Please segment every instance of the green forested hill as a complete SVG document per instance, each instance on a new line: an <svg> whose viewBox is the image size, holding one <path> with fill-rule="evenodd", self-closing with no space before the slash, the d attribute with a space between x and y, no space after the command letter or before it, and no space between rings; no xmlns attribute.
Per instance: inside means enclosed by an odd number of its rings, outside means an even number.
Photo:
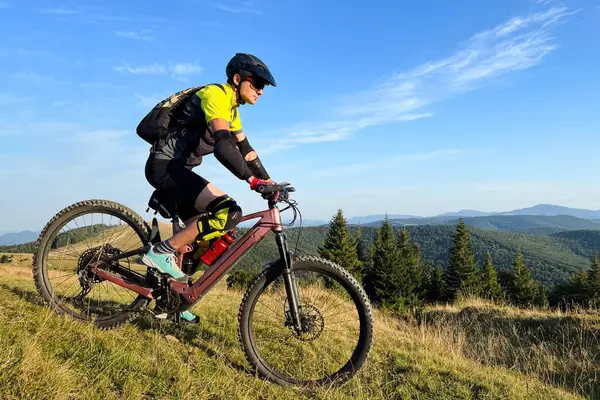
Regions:
<svg viewBox="0 0 600 400"><path fill-rule="evenodd" d="M493 215L491 216L463 217L464 223L468 226L490 229L501 230L520 230L524 231L545 230L550 233L567 230L600 230L600 221L580 218L567 215L546 216L538 215ZM390 219L390 223L395 226L414 225L456 225L458 222L458 217L441 216L443 217L414 218L404 219ZM382 221L367 223L366 226L379 226Z"/></svg>
<svg viewBox="0 0 600 400"><path fill-rule="evenodd" d="M511 268L516 249L520 249L528 266L532 269L533 277L547 287L566 281L572 273L588 270L593 250L600 250L600 230L578 230L555 232L557 228L541 227L528 231L506 231L469 227L477 260L482 266L488 250L491 254L494 263L500 271ZM448 262L448 252L455 226L450 224L439 225L415 225L407 227L413 240L420 245L424 261L428 265L439 265L445 268ZM317 227L291 228L286 231L290 250L295 251L299 231L301 234L296 254L317 254L318 246L323 242L329 226ZM237 263L237 268L259 268L267 262L279 257L273 234L269 235ZM0 252L20 252L27 253L33 251L33 242L17 246L0 246ZM362 237L368 247L374 238L377 226L361 226ZM350 225L351 232L356 229L356 225ZM245 228L240 229L240 233L246 232Z"/></svg>
<svg viewBox="0 0 600 400"><path fill-rule="evenodd" d="M600 232L591 230L566 232L550 235L541 235L518 232L507 232L469 227L474 250L478 261L482 266L488 250L491 254L495 265L500 271L511 268L516 250L520 249L528 266L532 269L533 277L546 286L566 281L571 274L589 269L590 258L595 248L600 249ZM440 265L445 268L448 262L448 251L454 229L454 225L425 225L407 227L412 239L421 246L423 257L428 265ZM258 268L267 260L272 260L278 257L277 250L273 238L270 234L238 263L238 267L247 268ZM326 235L327 227L302 227L298 253L305 254L315 254ZM369 245L375 236L377 227L361 227L362 238ZM292 251L296 243L298 228L291 228L287 233ZM351 226L352 231L356 228Z"/></svg>
<svg viewBox="0 0 600 400"><path fill-rule="evenodd" d="M593 251L596 250L600 251L600 231L578 230L573 231L566 231L553 234L552 236L558 238L565 240L572 252L589 258L593 256Z"/></svg>

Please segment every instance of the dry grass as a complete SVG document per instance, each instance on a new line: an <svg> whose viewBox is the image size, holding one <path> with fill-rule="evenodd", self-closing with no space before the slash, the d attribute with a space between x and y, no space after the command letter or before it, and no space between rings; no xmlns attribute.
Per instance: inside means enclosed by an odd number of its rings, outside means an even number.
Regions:
<svg viewBox="0 0 600 400"><path fill-rule="evenodd" d="M465 357L476 360L484 365L499 366L520 372L548 383L582 395L595 398L600 396L600 385L597 380L600 373L600 319L593 313L588 313L580 309L568 313L557 311L550 312L537 309L520 309L504 306L498 306L480 299L470 299L461 304L432 307L422 314L418 328L421 341L430 345L435 345L452 353L454 357Z"/></svg>
<svg viewBox="0 0 600 400"><path fill-rule="evenodd" d="M514 335L504 327L514 325L516 319L503 310L505 322L498 322L499 327L477 329L474 325L489 326L476 319L455 318L474 313L448 308L429 309L426 321L420 325L401 321L376 311L376 332L374 348L368 363L356 378L340 388L306 393L268 383L252 375L237 340L237 312L242 293L227 290L223 280L193 308L203 319L199 326L180 328L169 322L158 323L147 316L119 329L103 332L90 325L55 315L42 304L33 284L29 265L24 261L19 264L0 264L0 346L3 356L0 362L0 398L5 399L130 399L291 399L306 398L329 399L388 399L407 398L430 399L575 399L583 397L570 392L590 388L589 373L596 368L592 360L593 342L579 330L580 344L555 354L554 364L549 364L542 352L525 348L525 343L534 344L534 339L521 335L520 342L513 343ZM569 365L586 378L573 378L566 372L567 355L583 349L585 345L590 353L583 358L590 364L586 367L578 360ZM501 356L507 349L511 349L519 362L528 368L515 368L515 363L502 363ZM574 330L560 342L564 348L569 340L577 340ZM489 352L486 356L477 355L476 349ZM560 373L569 378L561 382ZM480 310L479 306L462 309ZM554 387L562 384L566 390Z"/></svg>

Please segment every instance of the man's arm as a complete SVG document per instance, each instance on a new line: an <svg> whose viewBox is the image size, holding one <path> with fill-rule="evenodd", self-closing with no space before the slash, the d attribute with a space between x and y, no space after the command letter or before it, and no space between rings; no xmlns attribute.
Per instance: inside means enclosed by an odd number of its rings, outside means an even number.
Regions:
<svg viewBox="0 0 600 400"><path fill-rule="evenodd" d="M220 162L231 172L237 177L250 183L252 182L254 175L241 153L236 146L236 140L231 133L229 129L229 124L224 118L215 118L209 122L210 128L213 133L215 138L214 153L216 159Z"/></svg>
<svg viewBox="0 0 600 400"><path fill-rule="evenodd" d="M235 134L235 136L239 150L252 174L261 179L269 181L270 177L261 162L256 152L249 143L245 133L242 131Z"/></svg>

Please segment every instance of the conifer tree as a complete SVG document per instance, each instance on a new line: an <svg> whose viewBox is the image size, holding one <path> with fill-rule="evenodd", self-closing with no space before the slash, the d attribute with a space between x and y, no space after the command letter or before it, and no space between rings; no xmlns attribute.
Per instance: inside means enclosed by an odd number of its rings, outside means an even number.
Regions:
<svg viewBox="0 0 600 400"><path fill-rule="evenodd" d="M360 282L362 279L362 264L358 258L357 249L357 243L351 236L348 229L347 222L340 208L337 213L331 220L329 226L329 230L323 243L318 249L318 254L324 258L338 264L357 278Z"/></svg>
<svg viewBox="0 0 600 400"><path fill-rule="evenodd" d="M402 289L399 283L401 280L401 270L398 268L400 259L399 252L396 243L394 230L386 216L381 226L377 231L375 240L372 245L372 263L365 279L365 288L374 302L382 304L394 304L402 298Z"/></svg>
<svg viewBox="0 0 600 400"><path fill-rule="evenodd" d="M487 253L487 257L483 272L481 290L482 288L482 295L495 301L501 300L504 294L503 290L498 280L497 271L492 261L491 255L489 251Z"/></svg>
<svg viewBox="0 0 600 400"><path fill-rule="evenodd" d="M525 263L522 253L519 248L516 253L513 264L513 274L512 291L511 295L516 304L525 306L533 304L536 296L537 288L535 282L532 278L531 272Z"/></svg>
<svg viewBox="0 0 600 400"><path fill-rule="evenodd" d="M442 300L444 297L444 291L443 268L440 266L435 266L430 270L427 281L427 293L426 295L428 300L434 302Z"/></svg>
<svg viewBox="0 0 600 400"><path fill-rule="evenodd" d="M362 235L362 231L359 224L355 230L354 239L356 243L357 255L359 260L363 265L363 272L367 268L371 261L370 250L367 246L365 241Z"/></svg>
<svg viewBox="0 0 600 400"><path fill-rule="evenodd" d="M470 240L470 236L463 219L459 217L459 221L455 228L455 232L452 238L452 245L449 251L450 255L450 262L446 272L445 279L448 297L454 300L459 293L466 294L479 295L480 287L479 277L477 264Z"/></svg>
<svg viewBox="0 0 600 400"><path fill-rule="evenodd" d="M423 274L422 267L420 261L420 249L417 243L411 243L409 233L406 227L404 227L399 231L398 238L399 264L401 281L399 283L404 296L415 294L420 290L422 282Z"/></svg>
<svg viewBox="0 0 600 400"><path fill-rule="evenodd" d="M595 250L591 262L591 267L587 275L587 294L589 299L600 298L600 263L598 254Z"/></svg>

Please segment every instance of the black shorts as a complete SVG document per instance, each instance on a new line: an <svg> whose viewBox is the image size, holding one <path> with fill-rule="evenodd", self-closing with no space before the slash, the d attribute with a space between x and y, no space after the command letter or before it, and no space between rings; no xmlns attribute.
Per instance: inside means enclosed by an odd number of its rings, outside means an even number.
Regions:
<svg viewBox="0 0 600 400"><path fill-rule="evenodd" d="M174 159L169 160L163 159L157 159L151 154L146 162L145 171L146 179L154 188L167 191L172 199L177 203L177 210L180 218L184 221L194 216L201 214L205 210L196 210L194 205L197 198L200 193L209 183L207 180L195 173L180 160Z"/></svg>

